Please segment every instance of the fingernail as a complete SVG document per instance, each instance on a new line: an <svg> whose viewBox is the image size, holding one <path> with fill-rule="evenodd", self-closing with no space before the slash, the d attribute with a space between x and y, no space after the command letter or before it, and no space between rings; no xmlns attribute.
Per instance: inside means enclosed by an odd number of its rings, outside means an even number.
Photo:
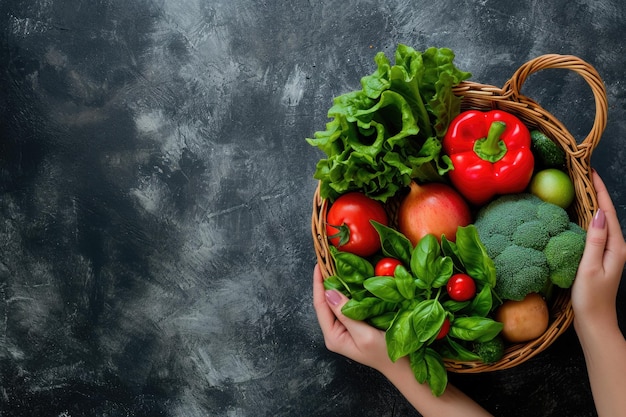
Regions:
<svg viewBox="0 0 626 417"><path fill-rule="evenodd" d="M595 228L603 229L605 226L605 215L602 209L599 208L593 218L592 222L592 226Z"/></svg>
<svg viewBox="0 0 626 417"><path fill-rule="evenodd" d="M335 290L329 290L325 291L326 298L328 303L334 306L338 305L341 301L341 297L339 293Z"/></svg>

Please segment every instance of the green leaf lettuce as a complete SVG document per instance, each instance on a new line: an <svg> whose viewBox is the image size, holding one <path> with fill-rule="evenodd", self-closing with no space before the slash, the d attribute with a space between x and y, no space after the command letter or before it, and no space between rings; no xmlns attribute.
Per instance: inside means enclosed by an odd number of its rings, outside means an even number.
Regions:
<svg viewBox="0 0 626 417"><path fill-rule="evenodd" d="M470 73L459 70L453 63L454 55L450 49L432 47L420 53L409 46L399 44L395 53L395 65L391 63L382 51L375 56L376 69L372 74L361 78L361 90L350 92L336 97L327 115L332 119L326 126L326 130L315 132L314 137L306 140L328 156L318 162L314 178L321 181L320 196L333 200L347 191L360 190L373 198L384 202L402 188L408 186L411 180L438 180L452 167L449 158L441 153L441 140L449 123L460 111L460 98L453 94L453 87L470 77Z"/></svg>

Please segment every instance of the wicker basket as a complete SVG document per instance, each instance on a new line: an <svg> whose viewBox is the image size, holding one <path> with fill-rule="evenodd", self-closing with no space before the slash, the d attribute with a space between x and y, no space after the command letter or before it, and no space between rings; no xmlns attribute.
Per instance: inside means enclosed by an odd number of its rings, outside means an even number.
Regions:
<svg viewBox="0 0 626 417"><path fill-rule="evenodd" d="M500 109L515 114L531 128L536 128L558 143L565 151L568 171L575 185L576 199L570 210L573 220L586 229L597 207L597 200L591 179L590 162L592 151L597 146L606 125L608 107L605 87L598 73L592 66L575 56L550 54L538 57L522 65L502 88L466 81L457 86L454 91L455 95L462 97L462 110L475 109L483 110ZM573 71L583 77L591 88L595 101L595 118L591 131L579 144L560 121L534 101L520 93L522 85L530 75L544 69L564 69ZM500 370L510 368L522 363L546 349L570 326L573 316L569 290L559 290L550 307L550 320L549 327L543 335L533 341L508 346L502 359L492 365L481 362L464 362L447 359L443 361L449 371L461 373L475 373ZM320 269L325 279L335 273L335 267L329 251L328 241L325 229L325 220L329 202L319 196L319 184L313 198L312 231L315 251Z"/></svg>

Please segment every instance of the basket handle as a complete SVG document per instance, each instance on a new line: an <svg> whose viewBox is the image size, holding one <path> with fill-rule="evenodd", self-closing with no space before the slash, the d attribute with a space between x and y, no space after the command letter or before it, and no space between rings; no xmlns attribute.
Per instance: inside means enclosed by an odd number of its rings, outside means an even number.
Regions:
<svg viewBox="0 0 626 417"><path fill-rule="evenodd" d="M574 153L579 153L578 157L590 158L592 150L596 147L603 133L607 123L608 103L606 91L603 81L594 67L578 57L570 55L546 54L535 58L527 62L518 69L504 87L505 94L511 94L513 101L532 101L520 93L523 84L530 75L544 69L564 69L571 70L582 76L591 88L594 96L596 111L593 125L587 137L580 143L575 142L570 144ZM547 112L544 116L551 118L550 122L557 125L567 133L567 129L555 118Z"/></svg>
<svg viewBox="0 0 626 417"><path fill-rule="evenodd" d="M608 103L605 86L596 70L588 63L575 56L554 54L546 54L529 61L519 68L503 88L503 93L525 113L531 114L533 120L538 120L538 124L552 135L564 148L569 155L568 162L568 171L575 171L579 180L575 186L577 199L573 209L581 226L586 228L593 216L598 206L597 197L592 183L590 162L592 152L599 142L607 124ZM531 99L522 95L520 91L523 84L530 75L540 70L553 68L571 70L582 76L591 88L595 99L595 116L592 128L587 137L579 144L560 121ZM585 206L582 201L589 202Z"/></svg>

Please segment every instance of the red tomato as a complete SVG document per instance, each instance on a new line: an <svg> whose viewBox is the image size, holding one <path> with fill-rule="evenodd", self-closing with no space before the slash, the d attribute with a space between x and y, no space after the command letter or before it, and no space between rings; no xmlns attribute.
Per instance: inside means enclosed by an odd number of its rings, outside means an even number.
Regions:
<svg viewBox="0 0 626 417"><path fill-rule="evenodd" d="M466 301L471 299L475 296L476 292L476 285L474 280L469 275L465 274L454 274L449 280L447 286L447 291L449 295L453 300L458 301Z"/></svg>
<svg viewBox="0 0 626 417"><path fill-rule="evenodd" d="M389 257L385 257L378 261L375 267L375 276L395 276L395 270L397 266L402 265L401 261L397 259Z"/></svg>
<svg viewBox="0 0 626 417"><path fill-rule="evenodd" d="M436 341L444 338L448 333L451 325L450 321L448 317L446 317L438 334L436 337Z"/></svg>
<svg viewBox="0 0 626 417"><path fill-rule="evenodd" d="M343 251L366 257L375 254L381 247L379 234L369 221L372 220L388 226L388 217L382 204L378 201L374 200L359 192L351 192L338 197L328 211L326 229L331 244Z"/></svg>

